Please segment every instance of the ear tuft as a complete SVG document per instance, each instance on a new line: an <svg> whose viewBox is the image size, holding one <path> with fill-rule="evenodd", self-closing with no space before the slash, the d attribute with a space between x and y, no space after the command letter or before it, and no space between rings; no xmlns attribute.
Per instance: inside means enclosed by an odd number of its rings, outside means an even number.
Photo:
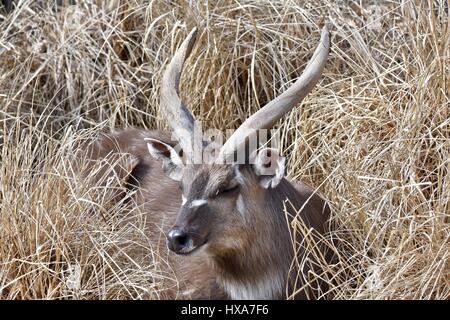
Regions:
<svg viewBox="0 0 450 320"><path fill-rule="evenodd" d="M154 140L152 144L151 143L152 148L154 148L156 152L157 153L165 157L170 158L170 152L166 146L166 145L155 140Z"/></svg>
<svg viewBox="0 0 450 320"><path fill-rule="evenodd" d="M148 148L149 152L155 159L163 162L163 168L165 172L168 176L174 180L179 181L181 180L182 174L183 163L180 157L173 147L159 140L150 138L145 138Z"/></svg>
<svg viewBox="0 0 450 320"><path fill-rule="evenodd" d="M253 164L254 172L260 177L260 185L264 188L275 188L281 181L284 176L285 172L285 158L281 156L277 150L272 148L266 148L259 151L259 153L255 156L253 156L254 160L254 166Z"/></svg>

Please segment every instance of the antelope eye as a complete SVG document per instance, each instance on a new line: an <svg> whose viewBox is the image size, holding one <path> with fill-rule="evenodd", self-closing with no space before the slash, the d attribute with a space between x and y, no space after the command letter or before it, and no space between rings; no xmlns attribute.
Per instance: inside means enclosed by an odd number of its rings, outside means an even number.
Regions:
<svg viewBox="0 0 450 320"><path fill-rule="evenodd" d="M233 191L237 190L239 186L238 184L234 184L221 188L219 188L216 192L215 196L227 194L232 192Z"/></svg>

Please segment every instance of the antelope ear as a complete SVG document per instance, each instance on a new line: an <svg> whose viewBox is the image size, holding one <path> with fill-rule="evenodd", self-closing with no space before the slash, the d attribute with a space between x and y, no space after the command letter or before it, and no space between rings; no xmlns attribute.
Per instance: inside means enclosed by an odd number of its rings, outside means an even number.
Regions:
<svg viewBox="0 0 450 320"><path fill-rule="evenodd" d="M280 182L284 176L285 172L285 157L280 156L279 152L275 149L271 148L264 148L259 151L256 156L253 156L252 159L254 159L253 166L254 171L260 179L259 182L262 187L267 189L270 188L275 188Z"/></svg>
<svg viewBox="0 0 450 320"><path fill-rule="evenodd" d="M163 161L163 169L166 174L172 179L177 181L181 181L182 175L183 163L180 157L173 147L159 140L150 138L146 138L146 140L149 152L153 157L154 159Z"/></svg>

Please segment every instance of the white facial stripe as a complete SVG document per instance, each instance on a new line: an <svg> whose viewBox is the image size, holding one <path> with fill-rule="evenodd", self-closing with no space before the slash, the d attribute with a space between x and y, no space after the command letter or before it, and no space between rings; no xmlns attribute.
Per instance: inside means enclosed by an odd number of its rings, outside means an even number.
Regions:
<svg viewBox="0 0 450 320"><path fill-rule="evenodd" d="M237 210L241 215L245 220L245 204L243 198L241 194L239 194L239 195L236 202L236 208Z"/></svg>
<svg viewBox="0 0 450 320"><path fill-rule="evenodd" d="M185 198L183 194L182 196L182 205L184 205L185 204L187 200L186 197Z"/></svg>
<svg viewBox="0 0 450 320"><path fill-rule="evenodd" d="M244 184L244 178L237 165L236 165L233 167L235 175L235 180L236 178L237 183L242 184Z"/></svg>
<svg viewBox="0 0 450 320"><path fill-rule="evenodd" d="M198 256L205 257L209 257L210 255L208 251L209 244L207 243L206 243L199 248L195 250L192 254L192 256Z"/></svg>
<svg viewBox="0 0 450 320"><path fill-rule="evenodd" d="M208 201L203 199L195 199L197 200L192 200L192 201L190 205L191 208L196 207L198 207L204 205L208 203Z"/></svg>

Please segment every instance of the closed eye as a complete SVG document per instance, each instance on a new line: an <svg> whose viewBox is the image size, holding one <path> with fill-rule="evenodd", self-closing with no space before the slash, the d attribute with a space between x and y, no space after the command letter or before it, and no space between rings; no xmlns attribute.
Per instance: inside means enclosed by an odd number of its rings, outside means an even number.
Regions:
<svg viewBox="0 0 450 320"><path fill-rule="evenodd" d="M233 184L233 185L222 188L219 188L216 192L215 196L224 195L231 193L239 188L239 184Z"/></svg>

